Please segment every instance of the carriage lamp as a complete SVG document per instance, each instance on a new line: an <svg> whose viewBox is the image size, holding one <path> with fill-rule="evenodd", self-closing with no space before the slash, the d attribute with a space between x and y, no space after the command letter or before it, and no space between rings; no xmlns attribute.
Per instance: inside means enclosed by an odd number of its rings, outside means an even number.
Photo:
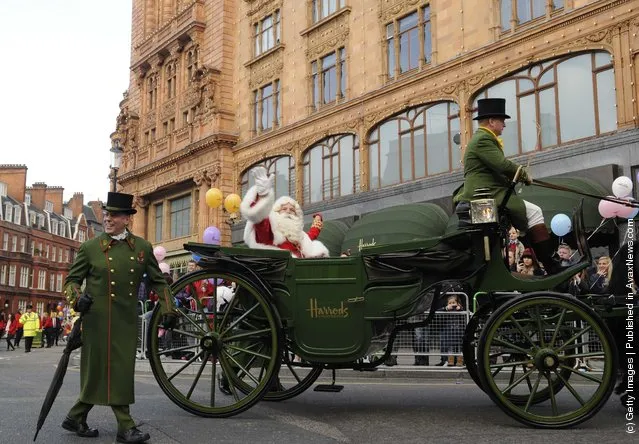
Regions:
<svg viewBox="0 0 639 444"><path fill-rule="evenodd" d="M497 207L495 199L478 199L471 201L471 222L474 224L479 224L496 223L498 219L497 211Z"/></svg>

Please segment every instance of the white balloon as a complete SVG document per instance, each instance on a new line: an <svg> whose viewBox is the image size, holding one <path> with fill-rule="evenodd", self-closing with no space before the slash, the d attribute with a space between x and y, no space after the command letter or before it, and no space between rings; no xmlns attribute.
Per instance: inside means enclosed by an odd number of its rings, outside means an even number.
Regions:
<svg viewBox="0 0 639 444"><path fill-rule="evenodd" d="M613 181L612 188L613 194L617 197L621 198L626 197L630 195L633 189L633 185L632 181L629 177L625 176L620 176Z"/></svg>

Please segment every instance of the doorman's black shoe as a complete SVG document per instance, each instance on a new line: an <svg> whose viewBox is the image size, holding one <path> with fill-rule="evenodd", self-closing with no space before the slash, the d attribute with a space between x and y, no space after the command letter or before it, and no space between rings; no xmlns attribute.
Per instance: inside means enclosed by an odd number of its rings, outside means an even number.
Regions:
<svg viewBox="0 0 639 444"><path fill-rule="evenodd" d="M68 417L66 417L62 424L62 428L69 431L74 432L81 437L86 437L91 438L99 436L99 431L96 429L89 428L86 422L77 422Z"/></svg>
<svg viewBox="0 0 639 444"><path fill-rule="evenodd" d="M144 433L135 427L134 427L124 432L117 432L117 442L130 444L135 443L143 443L149 440L151 436L147 433Z"/></svg>

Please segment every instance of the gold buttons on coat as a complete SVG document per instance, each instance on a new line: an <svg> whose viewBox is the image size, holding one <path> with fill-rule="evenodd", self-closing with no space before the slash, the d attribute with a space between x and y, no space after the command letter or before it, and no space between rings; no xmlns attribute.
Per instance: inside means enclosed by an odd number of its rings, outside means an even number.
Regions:
<svg viewBox="0 0 639 444"><path fill-rule="evenodd" d="M110 298L115 298L115 294L113 293L112 292L110 296L112 297Z"/></svg>
<svg viewBox="0 0 639 444"><path fill-rule="evenodd" d="M133 273L134 273L134 269L130 269L130 272Z"/></svg>
<svg viewBox="0 0 639 444"><path fill-rule="evenodd" d="M116 271L113 269L111 269L110 272L113 273Z"/></svg>
<svg viewBox="0 0 639 444"><path fill-rule="evenodd" d="M133 296L133 293L129 293L129 296Z"/></svg>
<svg viewBox="0 0 639 444"><path fill-rule="evenodd" d="M116 284L113 280L111 283L112 286L115 286Z"/></svg>
<svg viewBox="0 0 639 444"><path fill-rule="evenodd" d="M131 255L130 260L134 260L134 257L132 256Z"/></svg>
<svg viewBox="0 0 639 444"><path fill-rule="evenodd" d="M113 261L113 258L111 257L109 257L109 261Z"/></svg>
<svg viewBox="0 0 639 444"><path fill-rule="evenodd" d="M134 282L132 281L130 281L130 285L134 285Z"/></svg>

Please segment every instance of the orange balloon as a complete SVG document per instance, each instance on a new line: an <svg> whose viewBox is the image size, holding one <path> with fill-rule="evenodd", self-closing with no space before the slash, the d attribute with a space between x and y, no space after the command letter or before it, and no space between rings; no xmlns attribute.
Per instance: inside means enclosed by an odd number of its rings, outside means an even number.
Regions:
<svg viewBox="0 0 639 444"><path fill-rule="evenodd" d="M223 200L223 196L222 191L216 188L210 188L206 193L205 199L207 204L210 208L217 208L221 205Z"/></svg>
<svg viewBox="0 0 639 444"><path fill-rule="evenodd" d="M231 213L235 213L239 211L241 202L241 199L239 195L235 194L230 194L225 198L224 202L224 206L227 212Z"/></svg>

